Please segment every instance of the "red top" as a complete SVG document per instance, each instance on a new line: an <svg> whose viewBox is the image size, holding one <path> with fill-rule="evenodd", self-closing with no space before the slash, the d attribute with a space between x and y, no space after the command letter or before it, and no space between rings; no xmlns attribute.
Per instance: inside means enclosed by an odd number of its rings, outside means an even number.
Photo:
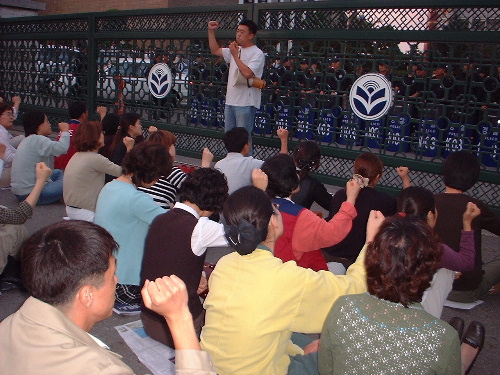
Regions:
<svg viewBox="0 0 500 375"><path fill-rule="evenodd" d="M68 122L69 126L70 140L70 145L68 149L67 153L54 158L54 169L60 169L65 170L66 166L71 158L76 152L72 136L80 124L79 120L71 120ZM58 141L61 136L61 132L59 132L57 139Z"/></svg>

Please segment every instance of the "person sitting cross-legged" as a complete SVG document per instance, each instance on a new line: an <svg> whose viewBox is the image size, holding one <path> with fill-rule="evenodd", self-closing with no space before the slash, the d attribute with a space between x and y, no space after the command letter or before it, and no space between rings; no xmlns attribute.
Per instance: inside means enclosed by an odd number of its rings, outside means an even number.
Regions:
<svg viewBox="0 0 500 375"><path fill-rule="evenodd" d="M200 285L207 282L202 273L207 247L214 247L227 246L227 242L222 225L209 219L211 215L220 211L224 202L227 198L227 184L224 175L218 170L207 168L199 168L189 174L180 191L180 202L176 203L173 209L155 218L150 227L145 243L144 256L142 262L141 283L148 279L152 280L165 274L175 274L186 284L189 297L188 305L193 316L195 329L199 333L204 323L205 314L197 292ZM149 309L143 307L141 317L145 331L150 337L171 347L174 345L172 336L163 318Z"/></svg>
<svg viewBox="0 0 500 375"><path fill-rule="evenodd" d="M224 144L228 152L227 156L215 164L214 168L219 170L226 176L230 194L242 187L252 185L252 171L261 167L264 161L256 159L249 155L251 147L251 139L247 129L240 127L235 127L224 134ZM288 154L288 130L281 128L276 132L281 142L280 154Z"/></svg>
<svg viewBox="0 0 500 375"><path fill-rule="evenodd" d="M477 336L475 330L467 330L462 345L456 330L447 323L427 313L420 303L425 290L429 287L434 274L440 265L441 245L430 227L417 217L395 215L385 220L366 249L365 263L368 289L368 293L343 296L337 299L324 323L319 346L319 371L320 375L341 374L429 374L456 375L467 372L484 341L484 327L479 323L470 323L474 327L482 327L481 331Z"/></svg>
<svg viewBox="0 0 500 375"><path fill-rule="evenodd" d="M298 189L299 180L293 159L289 156L280 154L267 159L262 166L262 170L268 177L269 182L266 191L277 205L283 217L284 229L283 235L276 243L275 255L284 261L294 260L299 266L312 269L316 271L329 269L320 249L337 243L344 239L351 229L353 220L358 215L354 205L361 187L351 179L346 185L346 200L342 205L338 213L329 221L324 220L311 211L295 203L291 199L292 194Z"/></svg>
<svg viewBox="0 0 500 375"><path fill-rule="evenodd" d="M172 164L171 155L160 145L148 144L144 142L134 147L126 155L122 165L123 171L121 176L105 185L98 196L94 222L109 231L120 245L120 251L117 256L118 262L117 274L120 280L117 287L116 310L139 314L141 301L140 290L140 273L146 235L154 218L166 211L155 203L149 195L138 190L137 186L151 186L163 175L170 175Z"/></svg>
<svg viewBox="0 0 500 375"><path fill-rule="evenodd" d="M16 196L19 201L24 201L35 185L36 180L35 167L37 163L44 162L48 167L52 169L54 164L54 157L65 153L69 147L70 141L69 125L66 123L59 123L59 127L61 135L58 141L53 141L47 137L52 133L51 125L46 115L42 112L38 111L32 111L24 114L23 123L26 138L22 140L18 147L13 160L11 182L11 190ZM63 196L63 171L55 169L43 188L37 203L39 205L49 204L59 202Z"/></svg>
<svg viewBox="0 0 500 375"><path fill-rule="evenodd" d="M337 276L327 271L315 271L297 266L294 261L284 262L273 255L277 241L284 231L281 213L262 190L253 186L246 186L231 194L224 204L223 212L225 233L229 244L235 251L221 258L209 279L209 292L204 304L206 311L206 320L201 335L201 347L212 355L215 366L221 375L266 374L282 375L287 374L317 374L317 359L314 342L304 345L309 338L293 332L316 333L320 331L327 313L336 299L341 295L366 292L363 249L358 259L349 269L346 275Z"/></svg>

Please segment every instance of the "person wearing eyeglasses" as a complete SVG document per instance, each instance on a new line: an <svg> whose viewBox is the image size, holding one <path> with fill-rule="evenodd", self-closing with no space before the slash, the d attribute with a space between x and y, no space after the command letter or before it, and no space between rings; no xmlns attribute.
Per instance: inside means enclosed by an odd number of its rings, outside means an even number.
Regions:
<svg viewBox="0 0 500 375"><path fill-rule="evenodd" d="M17 108L19 107L20 99L18 96L13 98L14 105L12 106L3 101L0 102L0 143L6 146L5 153L3 159L4 163L0 180L0 188L10 187L12 162L17 146L24 137L22 136L14 137L7 131L12 127L17 114Z"/></svg>

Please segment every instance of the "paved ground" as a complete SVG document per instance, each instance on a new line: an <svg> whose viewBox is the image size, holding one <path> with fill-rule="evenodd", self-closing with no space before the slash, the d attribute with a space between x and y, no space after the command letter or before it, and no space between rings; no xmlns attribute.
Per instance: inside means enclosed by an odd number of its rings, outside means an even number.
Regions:
<svg viewBox="0 0 500 375"><path fill-rule="evenodd" d="M500 295L488 296L483 304L469 311L457 310L445 307L442 318L448 320L454 316L460 316L468 323L473 320L482 321L486 328L486 340L484 348L470 374L475 375L500 375ZM141 363L120 337L114 327L138 319L138 317L123 317L114 313L110 318L97 324L91 332L110 346L111 350L121 354L125 362L139 375L150 373L148 369ZM32 218L26 225L30 234L42 227L61 220L65 213L64 204L55 204L53 205L37 207ZM0 296L0 321L17 310L27 298L27 294L16 290L5 292ZM483 236L485 260L492 258L500 249L500 238L486 233ZM0 204L10 207L15 207L17 202L10 191L0 191ZM209 249L207 260L214 262L225 252L220 249ZM179 157L177 161L197 164L196 160ZM336 187L328 187L331 192L336 190Z"/></svg>

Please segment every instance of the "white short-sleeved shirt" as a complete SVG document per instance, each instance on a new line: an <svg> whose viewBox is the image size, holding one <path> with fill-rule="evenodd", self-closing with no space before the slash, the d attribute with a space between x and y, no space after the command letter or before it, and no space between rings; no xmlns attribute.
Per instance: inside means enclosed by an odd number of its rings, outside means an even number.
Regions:
<svg viewBox="0 0 500 375"><path fill-rule="evenodd" d="M252 87L249 88L247 85L234 85L236 71L238 67L231 54L229 48L222 48L222 54L224 59L229 65L229 72L226 96L226 104L236 106L253 106L260 109L261 97L261 92L258 88ZM251 47L243 48L240 47L240 58L244 64L248 66L253 72L256 77L261 78L263 73L265 62L265 57L263 52L257 46L253 45Z"/></svg>

